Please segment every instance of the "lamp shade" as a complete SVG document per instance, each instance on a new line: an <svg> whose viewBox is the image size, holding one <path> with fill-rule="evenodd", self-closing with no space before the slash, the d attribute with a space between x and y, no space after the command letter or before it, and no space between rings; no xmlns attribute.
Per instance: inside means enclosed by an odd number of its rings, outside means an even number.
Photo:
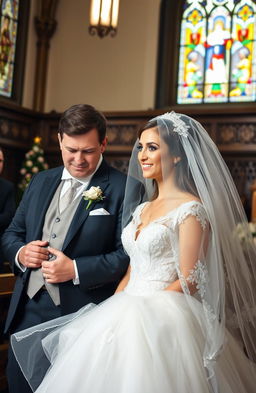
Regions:
<svg viewBox="0 0 256 393"><path fill-rule="evenodd" d="M90 15L90 22L89 31L91 35L99 34L97 35L102 38L109 34L112 36L116 35L117 29L118 18L119 6L119 0L91 0Z"/></svg>

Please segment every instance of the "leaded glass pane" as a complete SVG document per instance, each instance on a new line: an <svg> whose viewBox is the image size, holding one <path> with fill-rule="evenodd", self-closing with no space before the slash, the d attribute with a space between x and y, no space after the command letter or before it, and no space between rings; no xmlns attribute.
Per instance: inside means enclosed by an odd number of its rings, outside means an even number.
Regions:
<svg viewBox="0 0 256 393"><path fill-rule="evenodd" d="M256 96L256 71L255 52L256 18L256 7L255 0L186 0L181 25L179 63L177 102L182 104L203 103L210 103L254 101Z"/></svg>
<svg viewBox="0 0 256 393"><path fill-rule="evenodd" d="M16 42L17 31L18 21L18 14L19 0L0 0L0 21L1 25L0 27L1 31L0 42L0 94L7 97L11 97L13 84L13 73L15 60Z"/></svg>
<svg viewBox="0 0 256 393"><path fill-rule="evenodd" d="M233 19L233 32L234 42L231 53L231 78L230 101L255 101L256 86L255 82L256 78L256 64L253 60L255 57L255 22L256 24L255 14L256 8L254 3L247 1L241 2L236 6Z"/></svg>
<svg viewBox="0 0 256 393"><path fill-rule="evenodd" d="M206 21L204 9L197 3L197 7L189 7L184 13L181 27L180 52L178 86L178 103L201 103L203 96L203 86L204 64L205 51L204 42L206 31Z"/></svg>
<svg viewBox="0 0 256 393"><path fill-rule="evenodd" d="M228 82L230 58L231 36L230 30L231 24L230 12L224 7L219 6L213 9L208 18L208 32L205 44L206 48L205 67L205 86L204 88L205 102L226 102L228 95Z"/></svg>

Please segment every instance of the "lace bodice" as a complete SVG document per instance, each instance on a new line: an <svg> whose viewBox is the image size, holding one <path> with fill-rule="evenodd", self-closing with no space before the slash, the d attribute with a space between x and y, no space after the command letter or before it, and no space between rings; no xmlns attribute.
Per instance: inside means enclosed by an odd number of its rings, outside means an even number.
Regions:
<svg viewBox="0 0 256 393"><path fill-rule="evenodd" d="M139 295L149 295L156 291L163 289L178 278L177 273L177 269L179 258L179 225L189 216L195 216L205 230L207 223L207 215L201 203L196 201L191 201L182 204L178 207L165 215L153 221L148 226L142 228L136 239L136 231L141 222L140 216L146 202L138 206L133 215L133 219L124 229L122 235L122 240L124 247L130 258L131 271L129 283L124 290L130 294Z"/></svg>

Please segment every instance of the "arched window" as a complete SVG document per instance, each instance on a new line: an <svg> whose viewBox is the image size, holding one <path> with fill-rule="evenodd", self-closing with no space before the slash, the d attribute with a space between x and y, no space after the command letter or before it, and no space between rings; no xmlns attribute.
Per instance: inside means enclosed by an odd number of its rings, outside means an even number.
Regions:
<svg viewBox="0 0 256 393"><path fill-rule="evenodd" d="M13 100L19 102L21 98L21 88L23 76L23 70L25 54L25 49L28 13L29 12L28 1L10 0L0 0L0 95Z"/></svg>
<svg viewBox="0 0 256 393"><path fill-rule="evenodd" d="M177 94L177 104L213 103L255 101L256 95L256 57L255 48L256 26L256 7L255 0L185 0L180 32L179 63Z"/></svg>

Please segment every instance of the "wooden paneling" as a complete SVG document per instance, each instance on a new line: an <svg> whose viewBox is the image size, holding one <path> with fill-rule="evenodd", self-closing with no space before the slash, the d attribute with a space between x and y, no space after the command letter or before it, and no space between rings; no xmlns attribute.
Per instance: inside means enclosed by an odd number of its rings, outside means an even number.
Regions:
<svg viewBox="0 0 256 393"><path fill-rule="evenodd" d="M229 168L242 198L245 202L245 206L248 214L250 210L251 190L251 184L256 178L256 104L230 106L225 105L214 109L210 106L174 106L166 110L172 110L189 115L201 122L217 145ZM51 168L61 164L57 135L58 123L60 114L55 112L45 114L20 108L16 106L3 103L0 107L0 143L4 148L6 155L6 163L4 176L17 183L19 178L19 172L24 155L32 143L34 136L41 136L47 162ZM139 127L151 118L165 112L165 110L151 110L147 111L121 112L105 112L108 122L108 147L105 154L106 160L119 169L125 172L128 166L130 153L135 140Z"/></svg>

